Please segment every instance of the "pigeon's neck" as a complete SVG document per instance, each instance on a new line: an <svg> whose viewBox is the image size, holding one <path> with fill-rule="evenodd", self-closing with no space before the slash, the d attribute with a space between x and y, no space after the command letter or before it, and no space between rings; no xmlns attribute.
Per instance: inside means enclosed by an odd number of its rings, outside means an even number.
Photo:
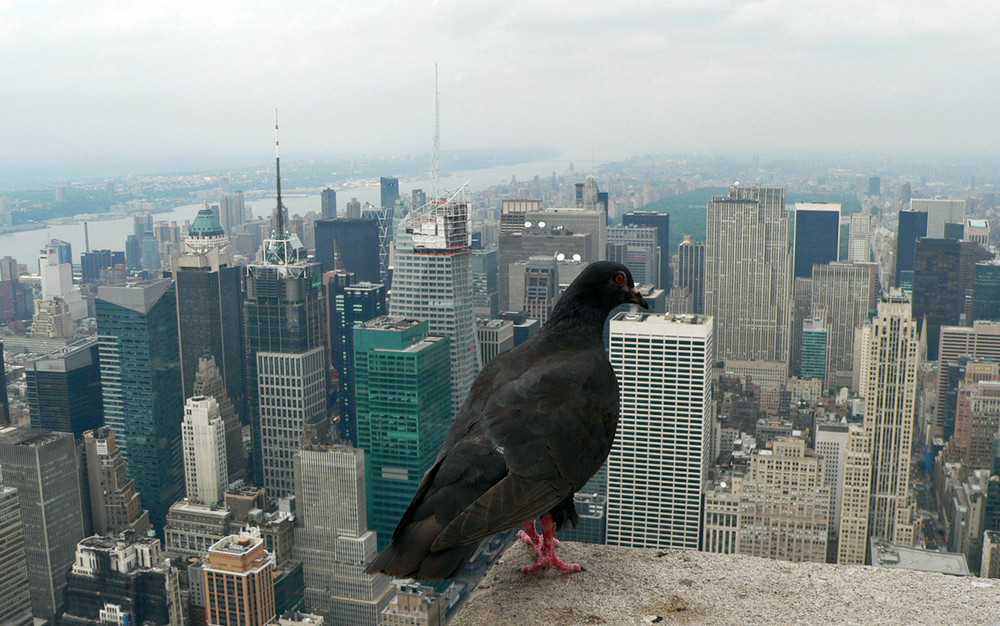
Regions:
<svg viewBox="0 0 1000 626"><path fill-rule="evenodd" d="M572 303L559 300L545 326L546 330L556 332L569 332L587 336L592 335L602 340L604 325L608 312L595 303Z"/></svg>

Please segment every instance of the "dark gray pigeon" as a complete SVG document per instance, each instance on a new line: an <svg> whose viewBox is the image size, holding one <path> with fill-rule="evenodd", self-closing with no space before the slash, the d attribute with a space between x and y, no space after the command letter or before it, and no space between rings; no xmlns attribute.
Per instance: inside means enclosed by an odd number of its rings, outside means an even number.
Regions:
<svg viewBox="0 0 1000 626"><path fill-rule="evenodd" d="M619 416L618 382L606 355L602 336L605 320L614 308L628 302L648 308L625 265L612 262L598 262L588 265L559 300L539 335L511 350L498 355L479 373L431 469L426 473L412 501L396 527L390 545L378 555L367 571L420 579L453 578L460 571L483 538L522 525L521 538L536 549L535 563L523 569L528 572L551 567L578 572L581 566L562 562L555 554L555 533L566 521L579 522L572 497L602 465L611 448ZM542 535L535 530L535 519L541 517Z"/></svg>

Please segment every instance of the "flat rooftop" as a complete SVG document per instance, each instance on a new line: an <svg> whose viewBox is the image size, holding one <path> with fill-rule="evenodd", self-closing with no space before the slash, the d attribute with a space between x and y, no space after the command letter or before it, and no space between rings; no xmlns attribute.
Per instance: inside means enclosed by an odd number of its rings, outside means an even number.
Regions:
<svg viewBox="0 0 1000 626"><path fill-rule="evenodd" d="M956 576L971 576L965 555L961 553L942 552L899 546L875 539L871 539L871 565L878 568L900 570L907 570L945 574Z"/></svg>

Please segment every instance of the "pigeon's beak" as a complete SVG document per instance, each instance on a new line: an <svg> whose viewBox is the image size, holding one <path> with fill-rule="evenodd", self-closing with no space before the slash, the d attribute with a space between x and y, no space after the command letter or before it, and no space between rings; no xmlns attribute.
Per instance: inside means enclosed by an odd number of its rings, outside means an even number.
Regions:
<svg viewBox="0 0 1000 626"><path fill-rule="evenodd" d="M628 292L628 296L626 302L638 305L645 309L649 308L648 304L643 297L636 287L631 287Z"/></svg>

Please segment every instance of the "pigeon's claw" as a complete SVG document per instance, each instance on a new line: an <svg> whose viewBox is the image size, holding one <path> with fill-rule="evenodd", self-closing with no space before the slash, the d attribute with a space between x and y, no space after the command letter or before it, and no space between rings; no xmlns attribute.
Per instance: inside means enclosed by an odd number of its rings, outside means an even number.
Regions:
<svg viewBox="0 0 1000 626"><path fill-rule="evenodd" d="M525 525L524 529L517 534L525 543L533 548L535 552L535 562L522 568L522 573L532 573L553 567L562 571L576 572L585 570L581 565L563 562L555 553L555 548L560 545L559 540L554 537L555 525L551 515L547 513L542 518L543 535L538 535L533 522Z"/></svg>

